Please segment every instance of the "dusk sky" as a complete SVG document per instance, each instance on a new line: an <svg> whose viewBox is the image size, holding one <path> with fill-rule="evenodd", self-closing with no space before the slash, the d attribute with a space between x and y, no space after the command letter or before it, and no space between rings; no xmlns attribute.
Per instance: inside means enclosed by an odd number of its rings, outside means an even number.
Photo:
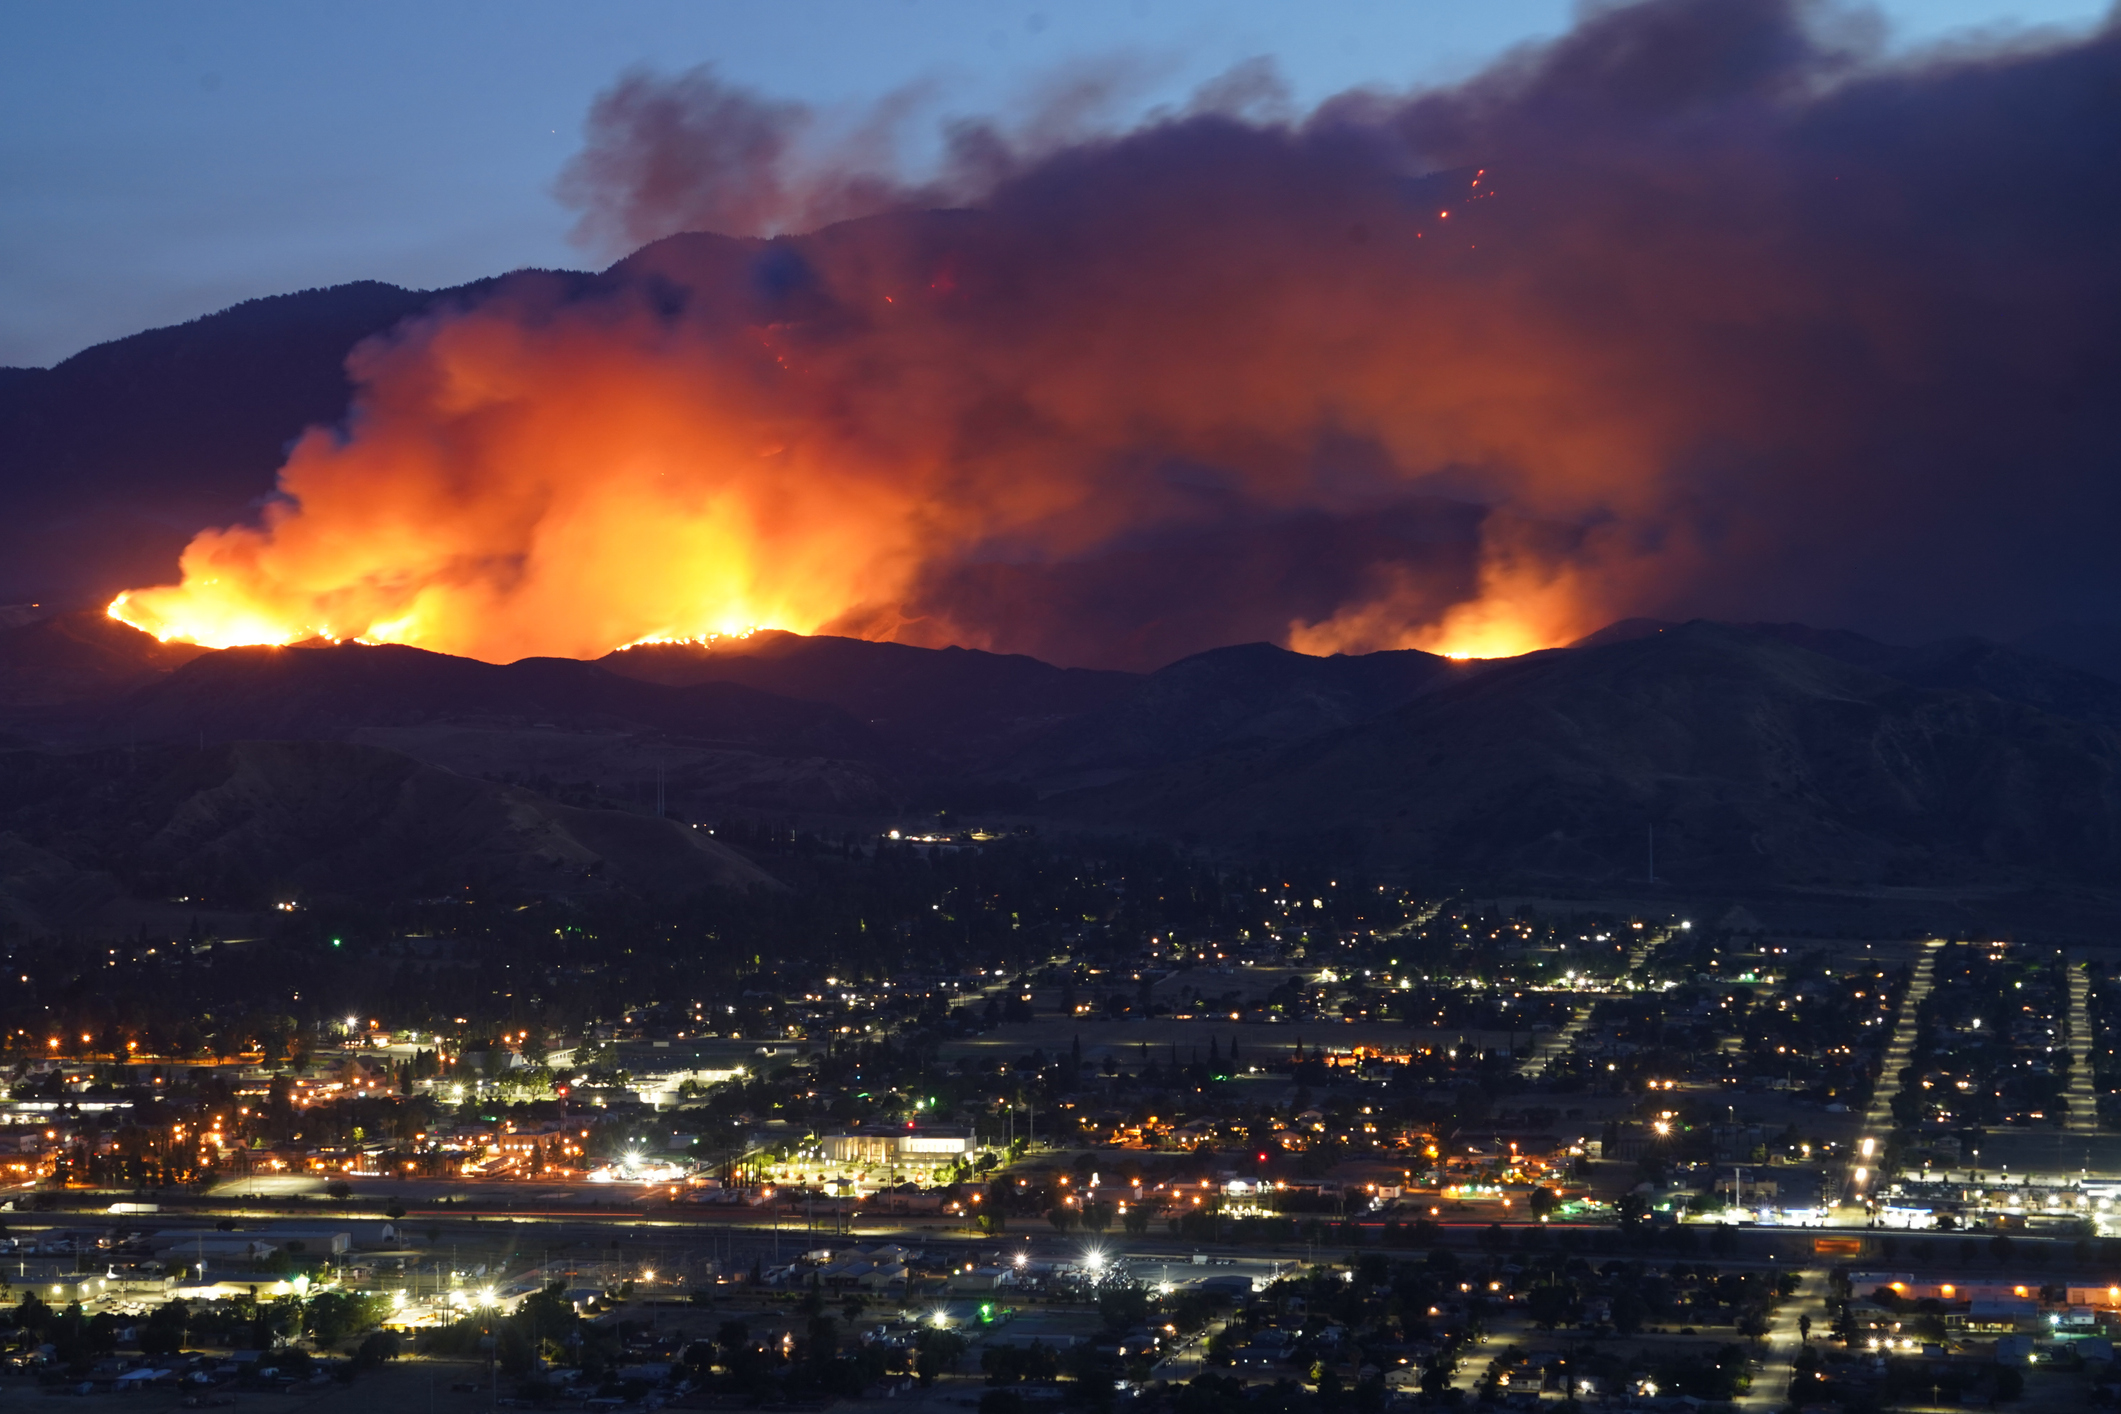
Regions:
<svg viewBox="0 0 2121 1414"><path fill-rule="evenodd" d="M1089 75L1113 78L1113 99L1099 120L1120 127L1247 60L1271 57L1300 106L1362 84L1402 89L1461 78L1516 44L1561 33L1576 9L1562 0L1305 5L1118 0L752 4L463 3L10 5L0 19L0 365L46 365L93 343L199 315L245 298L364 278L432 288L523 266L592 266L608 256L568 242L577 216L554 197L554 178L578 147L591 100L633 66L671 74L710 62L724 81L834 113L858 114L894 92L915 95L903 158L917 174L927 140L953 115L1020 115L1056 84ZM1882 7L1894 48L1922 47L1966 35L2094 23L2104 7L2074 0L1897 0Z"/></svg>

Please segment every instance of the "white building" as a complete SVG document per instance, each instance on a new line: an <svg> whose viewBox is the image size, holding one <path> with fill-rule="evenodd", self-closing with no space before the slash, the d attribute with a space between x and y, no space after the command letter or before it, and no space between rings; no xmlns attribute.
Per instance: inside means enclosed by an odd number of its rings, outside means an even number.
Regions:
<svg viewBox="0 0 2121 1414"><path fill-rule="evenodd" d="M853 1167L874 1167L951 1166L963 1161L975 1151L974 1139L968 1130L938 1127L925 1129L872 1129L826 1136L821 1142L821 1153L828 1162Z"/></svg>

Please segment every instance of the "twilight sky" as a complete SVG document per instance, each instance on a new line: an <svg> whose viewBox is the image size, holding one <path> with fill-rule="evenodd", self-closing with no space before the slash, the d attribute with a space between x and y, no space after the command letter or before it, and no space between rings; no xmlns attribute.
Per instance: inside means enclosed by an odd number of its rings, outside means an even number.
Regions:
<svg viewBox="0 0 2121 1414"><path fill-rule="evenodd" d="M1124 120L1172 103L1241 61L1270 56L1301 106L1358 85L1403 89L1462 77L1516 43L1560 34L1576 9L1562 0L1411 0L1294 5L1268 0L1180 3L1176 0L789 0L785 3L368 2L364 3L13 4L0 12L0 366L49 364L93 343L208 312L244 298L370 277L418 287L449 285L518 266L598 265L606 256L568 243L577 216L552 195L594 97L630 66L670 73L712 62L726 81L824 110L860 114L894 92L911 95L908 166L919 171L922 141L953 115L1023 113L1056 84L1091 73L1116 78L1108 117ZM1924 47L1974 32L2090 24L2106 7L2081 0L1893 0L1881 9L1897 47Z"/></svg>

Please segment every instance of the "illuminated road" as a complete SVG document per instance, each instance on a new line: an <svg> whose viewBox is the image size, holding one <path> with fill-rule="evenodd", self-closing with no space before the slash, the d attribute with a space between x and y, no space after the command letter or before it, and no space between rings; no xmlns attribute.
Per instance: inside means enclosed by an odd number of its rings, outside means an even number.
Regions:
<svg viewBox="0 0 2121 1414"><path fill-rule="evenodd" d="M1567 1053L1590 1020L1597 1002L1595 998L1578 1004L1574 1009L1569 1019L1561 1029L1535 1038L1527 1058L1518 1064L1519 1074L1529 1077L1538 1077L1550 1060Z"/></svg>
<svg viewBox="0 0 2121 1414"><path fill-rule="evenodd" d="M2072 1059L2066 1131L2070 1133L2094 1134L2099 1132L2096 1093L2094 1088L2092 1052L2093 1030L2089 1012L2089 964L2080 962L2069 966L2070 1008L2069 1042Z"/></svg>
<svg viewBox="0 0 2121 1414"><path fill-rule="evenodd" d="M1861 1196L1873 1176L1866 1172L1874 1155L1883 1151L1886 1136L1895 1128L1892 1105L1901 1088L1900 1074L1909 1064L1919 1029L1918 1009L1931 990L1935 961L1945 940L1933 937L1925 943L1897 1012L1893 1032L1883 1056L1878 1078L1864 1117L1858 1148L1850 1161L1852 1168L1842 1190L1848 1205L1859 1210L1853 1214L1837 1214L1837 1220L1863 1222L1865 1216L1861 1210Z"/></svg>
<svg viewBox="0 0 2121 1414"><path fill-rule="evenodd" d="M1823 1338L1828 1325L1825 1297L1828 1284L1827 1271L1815 1267L1801 1272L1799 1291L1772 1316L1760 1368L1747 1394L1737 1402L1739 1408L1750 1410L1781 1409L1787 1402L1794 1359L1803 1342L1800 1332L1800 1317L1810 1316L1812 1332Z"/></svg>
<svg viewBox="0 0 2121 1414"><path fill-rule="evenodd" d="M1533 1040L1528 1058L1518 1065L1520 1075L1537 1078L1551 1059L1569 1052L1590 1020L1597 1004L1607 993L1593 993L1589 999L1577 1005L1562 1028ZM1627 970L1630 975L1642 966L1656 947L1669 938L1673 929L1646 933L1630 950Z"/></svg>

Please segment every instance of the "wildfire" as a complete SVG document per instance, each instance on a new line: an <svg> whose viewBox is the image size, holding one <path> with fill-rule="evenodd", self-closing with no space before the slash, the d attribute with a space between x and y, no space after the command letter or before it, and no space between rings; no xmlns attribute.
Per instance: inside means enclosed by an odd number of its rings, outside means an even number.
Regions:
<svg viewBox="0 0 2121 1414"><path fill-rule="evenodd" d="M1149 667L1202 648L1274 635L1307 653L1417 647L1459 658L1506 656L1567 641L1607 618L1583 546L1544 546L1527 524L1623 522L1690 434L1691 404L1638 395L1670 380L1655 338L1621 345L1542 304L1541 281L1420 239L1424 217L1480 238L1502 212L1484 168L1414 210L1396 159L1368 168L1270 129L1171 125L1055 164L1071 195L1057 203L1033 171L994 189L977 212L911 211L767 243L688 235L641 250L589 288L532 274L368 342L348 360L359 398L344 429L313 429L295 445L257 522L201 532L183 552L181 583L120 594L109 614L157 636L219 647L326 640L400 643L479 658L596 657L623 645L734 640L763 628L1025 651L1066 661ZM1191 151L1198 140L1242 150L1203 168ZM1450 507L1505 505L1482 521Z"/></svg>
<svg viewBox="0 0 2121 1414"><path fill-rule="evenodd" d="M841 150L811 114L693 76L629 75L599 102L561 188L590 231L641 248L596 276L512 275L355 351L353 415L298 442L256 522L199 534L183 556L181 583L120 595L110 613L159 636L215 644L389 640L497 660L782 629L1022 651L1064 663L1144 669L1217 645L1273 638L1317 654L1413 647L1469 659L1555 646L1618 618L1772 601L1794 613L1859 602L1912 622L2025 618L2103 554L2104 352L2111 342L2106 200L2083 136L2110 129L2112 34L1870 61L1795 0L1592 5L1569 33L1456 87L1351 95L1284 119L1225 83L1131 131L1069 142L1074 118L957 126L934 185L899 178L881 124ZM2020 573L1966 575L2031 496L2075 510L2012 542Z"/></svg>
<svg viewBox="0 0 2121 1414"><path fill-rule="evenodd" d="M358 350L350 363L362 394L346 433L314 429L296 444L257 523L202 532L182 554L182 583L119 594L108 613L155 636L217 647L326 640L399 643L501 662L534 655L592 658L624 645L734 640L764 628L1037 652L1038 574L1133 535L1179 533L1191 511L1159 475L1140 475L1122 449L1149 424L1170 449L1204 456L1242 430L1268 454L1242 453L1228 474L1239 497L1300 505L1322 493L1294 448L1345 386L1361 391L1367 370L1318 370L1307 387L1275 390L1281 357L1252 373L1253 395L1205 401L1187 364L1213 369L1223 357L1186 335L1167 354L1176 371L1133 377L1061 328L967 329L955 284L862 329L663 327L627 289L605 302L570 300L531 279L473 308L430 318ZM1490 584L1469 604L1388 568L1386 585L1320 623L1290 625L1290 646L1317 653L1415 645L1466 657L1523 652L1581 631L1575 606L1524 604ZM1413 420L1395 434L1421 446L1487 435L1447 405L1469 384L1445 381L1443 417ZM842 271L846 306L864 303L864 283L914 284L895 272ZM1343 337L1328 307L1293 331L1299 344ZM1380 384L1379 431L1389 431L1394 384ZM1029 576L1012 599L991 588L1001 573ZM1144 317L1142 340L1172 342L1172 330ZM997 423L991 405L1006 396L1027 410Z"/></svg>
<svg viewBox="0 0 2121 1414"><path fill-rule="evenodd" d="M1498 546L1482 567L1478 595L1450 607L1436 620L1424 623L1417 592L1403 580L1387 586L1383 593L1321 623L1290 625L1290 646L1311 653L1364 652L1385 649L1418 649L1456 660L1512 657L1573 641L1598 626L1595 608L1599 597L1587 590L1575 569Z"/></svg>
<svg viewBox="0 0 2121 1414"><path fill-rule="evenodd" d="M712 349L690 349L691 358L574 328L538 330L504 304L434 324L355 362L367 376L364 432L346 440L315 430L298 443L281 474L282 496L255 525L204 532L184 551L182 584L121 594L110 613L153 634L220 646L330 638L402 643L499 661L536 654L593 657L625 644L741 637L765 625L808 633L903 583L914 526L896 489L823 462L831 449L786 445L762 425L773 409L734 395L740 374Z"/></svg>
<svg viewBox="0 0 2121 1414"><path fill-rule="evenodd" d="M750 638L766 626L752 625L740 631L729 633L714 633L693 635L651 634L622 645L621 650L647 646L689 646L712 647L724 642L739 642Z"/></svg>

